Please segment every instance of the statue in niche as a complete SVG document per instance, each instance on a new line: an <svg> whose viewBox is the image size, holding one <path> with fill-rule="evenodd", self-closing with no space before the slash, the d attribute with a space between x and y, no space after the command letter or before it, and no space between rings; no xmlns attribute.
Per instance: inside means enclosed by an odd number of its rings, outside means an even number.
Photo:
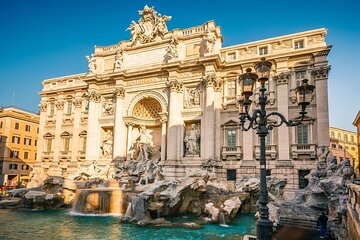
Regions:
<svg viewBox="0 0 360 240"><path fill-rule="evenodd" d="M191 126L191 130L190 131L186 133L186 135L184 139L185 145L185 156L199 156L200 154L200 148L199 144L200 140L200 131L196 124L192 124Z"/></svg>
<svg viewBox="0 0 360 240"><path fill-rule="evenodd" d="M152 141L152 137L144 125L141 125L139 130L139 134L136 139L136 144L138 148L138 151L139 149L136 161L142 161L149 160L149 157L152 152L152 147L153 143Z"/></svg>
<svg viewBox="0 0 360 240"><path fill-rule="evenodd" d="M118 70L122 70L124 69L123 62L123 50L121 47L116 53L115 59L114 70L114 71Z"/></svg>
<svg viewBox="0 0 360 240"><path fill-rule="evenodd" d="M207 53L212 53L214 52L214 48L216 40L216 36L215 36L214 32L210 31L208 31L205 38L206 42L206 47Z"/></svg>
<svg viewBox="0 0 360 240"><path fill-rule="evenodd" d="M93 75L95 74L96 66L97 68L96 64L96 60L93 56L93 54L91 54L91 57L87 56L84 57L87 59L88 63L88 71L89 71L88 75Z"/></svg>
<svg viewBox="0 0 360 240"><path fill-rule="evenodd" d="M187 89L186 92L185 107L191 107L200 105L200 94L198 89L196 88L190 88L192 89Z"/></svg>
<svg viewBox="0 0 360 240"><path fill-rule="evenodd" d="M103 104L103 111L105 115L113 115L114 113L114 105L112 100L110 99L106 99L104 103Z"/></svg>
<svg viewBox="0 0 360 240"><path fill-rule="evenodd" d="M102 152L102 156L106 158L110 158L112 157L113 143L113 135L112 130L108 129L106 132L104 140L102 142L102 148L101 146Z"/></svg>

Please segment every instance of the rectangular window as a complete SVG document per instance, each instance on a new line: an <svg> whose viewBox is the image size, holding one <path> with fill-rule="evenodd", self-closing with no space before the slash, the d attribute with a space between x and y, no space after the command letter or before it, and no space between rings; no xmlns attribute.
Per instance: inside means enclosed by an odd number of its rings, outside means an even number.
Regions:
<svg viewBox="0 0 360 240"><path fill-rule="evenodd" d="M65 113L70 114L72 113L72 101L70 100L68 101L67 102L67 112Z"/></svg>
<svg viewBox="0 0 360 240"><path fill-rule="evenodd" d="M15 124L15 129L19 130L19 123L17 121Z"/></svg>
<svg viewBox="0 0 360 240"><path fill-rule="evenodd" d="M354 136L349 137L351 138L351 142L354 142Z"/></svg>
<svg viewBox="0 0 360 240"><path fill-rule="evenodd" d="M230 130L226 130L226 133L227 139L226 143L228 147L235 147L236 145L236 130L234 129L228 129Z"/></svg>
<svg viewBox="0 0 360 240"><path fill-rule="evenodd" d="M80 137L80 150L81 152L85 152L86 150L86 137L84 136L85 137Z"/></svg>
<svg viewBox="0 0 360 240"><path fill-rule="evenodd" d="M300 49L304 48L304 41L302 40L298 41L295 41L294 44L294 48L296 49Z"/></svg>
<svg viewBox="0 0 360 240"><path fill-rule="evenodd" d="M332 139L333 137L334 139L335 135L333 131L332 130L330 134Z"/></svg>
<svg viewBox="0 0 360 240"><path fill-rule="evenodd" d="M37 127L37 133L39 133L39 127Z"/></svg>
<svg viewBox="0 0 360 240"><path fill-rule="evenodd" d="M306 78L306 70L300 70L302 71L297 71L295 72L296 86L297 87L301 86L301 81Z"/></svg>
<svg viewBox="0 0 360 240"><path fill-rule="evenodd" d="M233 53L228 53L228 60L235 60L236 59L236 55L234 51Z"/></svg>
<svg viewBox="0 0 360 240"><path fill-rule="evenodd" d="M308 144L308 125L302 125L304 124L297 126L297 143L300 144Z"/></svg>
<svg viewBox="0 0 360 240"><path fill-rule="evenodd" d="M236 94L236 81L228 81L227 84L227 96L234 96L235 98Z"/></svg>
<svg viewBox="0 0 360 240"><path fill-rule="evenodd" d="M355 151L355 147L351 147L351 150L354 151Z"/></svg>
<svg viewBox="0 0 360 240"><path fill-rule="evenodd" d="M32 146L31 145L31 140L33 139L29 138L24 138L24 145Z"/></svg>
<svg viewBox="0 0 360 240"><path fill-rule="evenodd" d="M31 130L31 129L30 125L26 125L25 127L25 131L30 132Z"/></svg>
<svg viewBox="0 0 360 240"><path fill-rule="evenodd" d="M51 152L52 150L52 139L46 139L46 146L45 144L46 148L46 152Z"/></svg>
<svg viewBox="0 0 360 240"><path fill-rule="evenodd" d="M335 144L330 145L332 146L332 148L336 149L337 145Z"/></svg>
<svg viewBox="0 0 360 240"><path fill-rule="evenodd" d="M22 170L29 170L30 169L29 165L22 165Z"/></svg>
<svg viewBox="0 0 360 240"><path fill-rule="evenodd" d="M271 169L266 169L266 176L271 176Z"/></svg>
<svg viewBox="0 0 360 240"><path fill-rule="evenodd" d="M38 140L35 140L34 145L34 146L38 146L37 145Z"/></svg>
<svg viewBox="0 0 360 240"><path fill-rule="evenodd" d="M341 140L341 133L338 133L337 136L338 139Z"/></svg>
<svg viewBox="0 0 360 240"><path fill-rule="evenodd" d="M268 53L268 48L266 47L260 47L259 50L259 55L267 55Z"/></svg>
<svg viewBox="0 0 360 240"><path fill-rule="evenodd" d="M18 136L12 136L12 143L19 144L20 144L20 137Z"/></svg>
<svg viewBox="0 0 360 240"><path fill-rule="evenodd" d="M10 154L10 158L18 158L19 156L19 151L17 150L11 150Z"/></svg>
<svg viewBox="0 0 360 240"><path fill-rule="evenodd" d="M271 133L270 130L268 134L265 138L265 145L270 145L271 143L271 136L270 135Z"/></svg>
<svg viewBox="0 0 360 240"><path fill-rule="evenodd" d="M227 181L236 181L236 169L228 169L227 172Z"/></svg>
<svg viewBox="0 0 360 240"><path fill-rule="evenodd" d="M10 164L9 167L9 169L17 169L18 167L18 165L16 164Z"/></svg>
<svg viewBox="0 0 360 240"><path fill-rule="evenodd" d="M348 139L348 135L346 134L344 134L344 141L346 141L347 143Z"/></svg>
<svg viewBox="0 0 360 240"><path fill-rule="evenodd" d="M28 159L29 157L29 152L26 152L25 150L24 155L24 159Z"/></svg>
<svg viewBox="0 0 360 240"><path fill-rule="evenodd" d="M64 152L68 152L70 149L70 138L67 137L63 139L63 150Z"/></svg>
<svg viewBox="0 0 360 240"><path fill-rule="evenodd" d="M299 175L299 188L301 189L305 188L308 184L308 181L305 176L309 174L310 172L310 170L299 170L298 175L299 173L298 177Z"/></svg>
<svg viewBox="0 0 360 240"><path fill-rule="evenodd" d="M338 148L339 146L339 149L343 149L343 146L339 144Z"/></svg>
<svg viewBox="0 0 360 240"><path fill-rule="evenodd" d="M2 128L3 124L2 120L1 122L0 120L0 128Z"/></svg>
<svg viewBox="0 0 360 240"><path fill-rule="evenodd" d="M35 161L37 158L37 153L35 151L34 156Z"/></svg>
<svg viewBox="0 0 360 240"><path fill-rule="evenodd" d="M347 146L344 147L346 148L344 149L349 150L349 147Z"/></svg>
<svg viewBox="0 0 360 240"><path fill-rule="evenodd" d="M49 115L52 116L54 115L55 111L55 103L53 102L51 103L50 104L50 108Z"/></svg>

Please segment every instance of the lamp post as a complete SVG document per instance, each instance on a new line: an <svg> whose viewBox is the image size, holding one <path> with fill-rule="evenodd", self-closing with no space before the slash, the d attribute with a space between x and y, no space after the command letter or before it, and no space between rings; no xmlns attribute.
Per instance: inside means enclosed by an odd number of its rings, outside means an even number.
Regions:
<svg viewBox="0 0 360 240"><path fill-rule="evenodd" d="M260 216L257 222L257 240L267 240L272 239L273 225L269 218L269 211L267 206L268 200L268 195L266 181L266 166L265 143L265 139L268 134L274 127L278 127L284 123L287 127L300 125L306 114L306 106L309 105L312 99L315 86L309 85L307 79L302 80L302 85L295 89L296 95L296 101L301 108L300 113L300 119L296 121L288 120L280 113L276 112L266 113L267 97L265 94L266 91L265 84L269 79L272 63L262 58L261 61L255 64L256 73L252 73L250 68L246 69L245 73L240 75L239 80L242 92L242 97L239 101L239 106L240 124L242 131L247 131L254 128L260 140L260 183L259 206L259 210ZM249 114L249 109L252 102L251 98L256 80L260 83L259 103L260 108L253 111L252 115ZM270 117L278 117L280 121L276 122L268 121ZM248 125L244 124L248 121Z"/></svg>

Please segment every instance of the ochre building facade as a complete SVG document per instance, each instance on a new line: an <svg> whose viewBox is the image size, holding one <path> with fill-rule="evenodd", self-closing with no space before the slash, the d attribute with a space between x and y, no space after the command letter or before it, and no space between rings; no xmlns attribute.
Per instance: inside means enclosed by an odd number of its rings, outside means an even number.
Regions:
<svg viewBox="0 0 360 240"><path fill-rule="evenodd" d="M140 13L138 22L132 21L129 27L131 38L110 46L96 47L92 55L87 57L90 70L86 73L45 80L41 91L39 153L37 160L37 174L64 176L95 161L100 165L108 165L115 173L117 164L122 161L139 160L148 157L162 164L166 178L177 178L185 176L188 172L210 163L218 178L233 181L243 176L257 176L259 172L259 141L255 131L242 132L239 125L237 99L242 95L237 78L263 56L273 63L272 76L267 86L269 103L267 111L278 111L290 119L297 119L300 110L296 103L294 90L305 77L317 88L303 125L294 128L282 127L272 130L266 141L268 175L288 178L289 188L296 189L304 185L304 176L317 165L317 146L329 146L328 92L327 88L329 67L327 57L331 47L325 43L326 29L319 29L226 47L222 47L223 36L220 28L213 20L193 28L168 30L166 24L172 17L158 14L153 8L145 7ZM257 108L258 87L253 97L252 109ZM145 142L151 146L149 151L143 148Z"/></svg>
<svg viewBox="0 0 360 240"><path fill-rule="evenodd" d="M40 115L13 107L7 107L3 108L0 108L0 185L5 184L15 186L21 183L26 185L29 180L29 175L37 157L37 149L39 125L39 116Z"/></svg>

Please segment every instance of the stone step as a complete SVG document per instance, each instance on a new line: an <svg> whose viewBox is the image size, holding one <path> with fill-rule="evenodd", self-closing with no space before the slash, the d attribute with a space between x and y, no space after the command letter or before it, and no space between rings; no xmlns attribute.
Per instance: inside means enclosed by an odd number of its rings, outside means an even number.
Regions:
<svg viewBox="0 0 360 240"><path fill-rule="evenodd" d="M307 219L301 219L291 218L281 217L279 221L279 225L280 227L285 226L293 226L304 229L317 231L317 223L318 222Z"/></svg>

